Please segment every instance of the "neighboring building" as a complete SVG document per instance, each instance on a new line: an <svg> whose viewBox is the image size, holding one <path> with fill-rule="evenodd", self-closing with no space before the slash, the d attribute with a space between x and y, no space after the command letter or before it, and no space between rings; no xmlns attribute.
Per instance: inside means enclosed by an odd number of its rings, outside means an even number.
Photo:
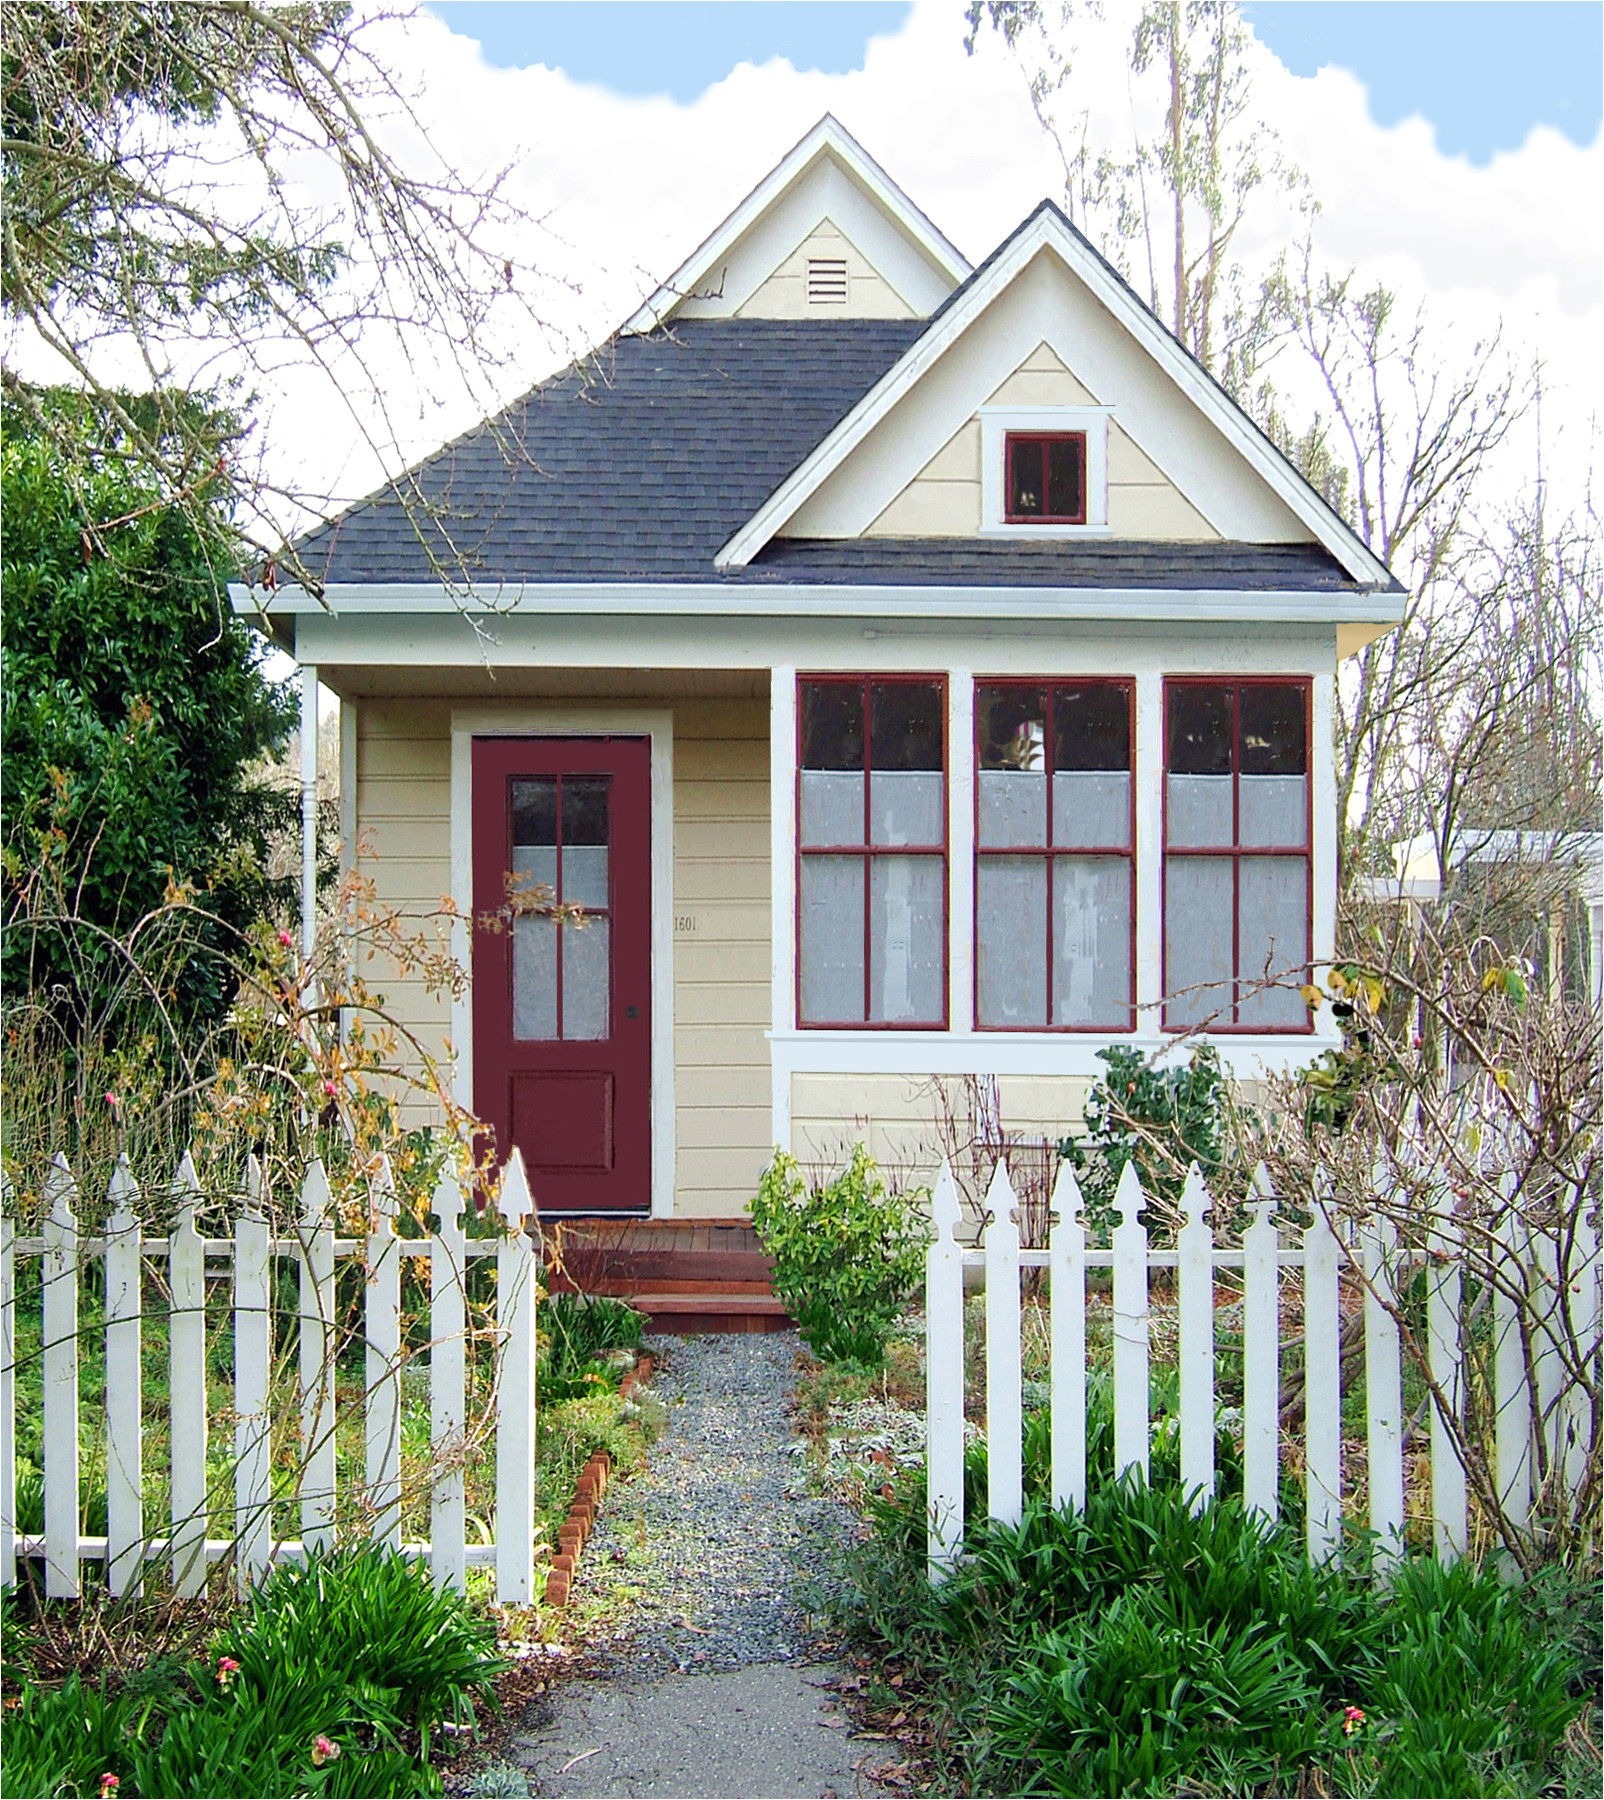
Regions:
<svg viewBox="0 0 1604 1800"><path fill-rule="evenodd" d="M325 593L236 591L342 699L344 837L371 844L381 897L425 910L449 892L466 918L500 903L508 870L551 882L593 914L584 929L523 917L510 936L460 934L472 989L453 1006L386 984L413 1028L456 1049L462 1097L523 1150L544 1209L705 1217L739 1212L777 1140L816 1154L864 1132L894 1155L930 1141L917 1086L931 1074L997 1073L1011 1122L1062 1128L1111 1041L1158 1052L1204 1021L1233 1071L1286 1066L1324 1049L1296 987L1331 952L1337 867L1331 712L1338 662L1401 617L1396 581L1050 203L1043 203L974 271L840 126L826 118L609 342L413 472L442 521L431 544L388 490L351 509L304 544Z"/></svg>

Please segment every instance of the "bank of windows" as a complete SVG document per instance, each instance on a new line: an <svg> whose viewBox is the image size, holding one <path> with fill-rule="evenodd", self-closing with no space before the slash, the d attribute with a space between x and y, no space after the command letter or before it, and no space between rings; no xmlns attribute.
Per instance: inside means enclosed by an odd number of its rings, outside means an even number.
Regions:
<svg viewBox="0 0 1604 1800"><path fill-rule="evenodd" d="M1307 1031L1312 1025L1297 985L1309 978L1311 905L1309 742L1310 685L1299 681L1174 678L1165 684L1164 1027L1238 1031Z"/></svg>
<svg viewBox="0 0 1604 1800"><path fill-rule="evenodd" d="M976 686L975 1017L982 1030L1132 1030L1134 991L1134 687L1130 681L1107 680L1048 684L1028 681L986 682Z"/></svg>
<svg viewBox="0 0 1604 1800"><path fill-rule="evenodd" d="M1128 680L996 681L975 685L975 1024L980 1030L1131 1031L1134 1022L1134 685ZM819 677L799 681L797 1018L804 1027L947 1027L946 684L933 677ZM1175 678L1165 683L1164 914L1164 1025L1168 1030L1287 1031L1311 1028L1298 988L1310 956L1309 682Z"/></svg>

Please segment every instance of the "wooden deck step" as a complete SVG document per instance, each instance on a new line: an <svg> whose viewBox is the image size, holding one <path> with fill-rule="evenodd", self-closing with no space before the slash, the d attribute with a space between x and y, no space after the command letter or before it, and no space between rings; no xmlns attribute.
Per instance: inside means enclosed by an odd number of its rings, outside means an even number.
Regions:
<svg viewBox="0 0 1604 1800"><path fill-rule="evenodd" d="M644 1293L632 1297L632 1303L651 1317L653 1330L667 1333L760 1332L789 1329L792 1323L783 1303L771 1295L724 1295L705 1293Z"/></svg>

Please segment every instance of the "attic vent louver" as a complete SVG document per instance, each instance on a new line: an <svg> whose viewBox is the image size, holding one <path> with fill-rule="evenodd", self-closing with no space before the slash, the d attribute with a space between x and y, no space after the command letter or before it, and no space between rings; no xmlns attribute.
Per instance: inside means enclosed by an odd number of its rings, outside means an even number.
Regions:
<svg viewBox="0 0 1604 1800"><path fill-rule="evenodd" d="M843 259L809 259L807 269L807 298L810 305L847 304L847 262Z"/></svg>

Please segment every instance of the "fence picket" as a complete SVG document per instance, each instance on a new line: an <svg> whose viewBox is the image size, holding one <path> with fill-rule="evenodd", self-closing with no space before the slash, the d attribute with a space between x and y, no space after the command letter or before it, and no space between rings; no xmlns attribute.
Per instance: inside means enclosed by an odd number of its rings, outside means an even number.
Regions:
<svg viewBox="0 0 1604 1800"><path fill-rule="evenodd" d="M322 1160L311 1160L301 1189L298 1234L298 1368L301 1440L300 1517L302 1540L310 1548L330 1548L335 1540L337 1470L335 1377L338 1348L335 1313L334 1240L331 1193Z"/></svg>
<svg viewBox="0 0 1604 1800"><path fill-rule="evenodd" d="M520 1153L515 1146L503 1171L499 1201L506 1232L497 1250L497 1325L503 1355L496 1442L496 1581L498 1602L529 1604L533 1599L533 1547L535 1408L534 1210Z"/></svg>
<svg viewBox="0 0 1604 1800"><path fill-rule="evenodd" d="M234 1242L235 1478L234 1529L237 1583L242 1597L270 1565L272 1536L270 1447L271 1417L269 1398L271 1333L269 1226L263 1214L264 1178L256 1158L248 1160L245 1206L235 1222Z"/></svg>
<svg viewBox="0 0 1604 1800"><path fill-rule="evenodd" d="M1276 1201L1263 1163L1254 1171L1248 1204L1253 1220L1243 1235L1243 1448L1245 1505L1265 1518L1274 1519L1278 1512L1279 1384L1279 1241L1273 1214Z"/></svg>
<svg viewBox="0 0 1604 1800"><path fill-rule="evenodd" d="M926 1428L927 1524L927 1564L929 1579L938 1585L955 1565L961 1550L964 1526L963 1354L963 1252L954 1235L962 1214L956 1184L948 1161L943 1158L933 1193L932 1207L935 1235L926 1253L927 1424ZM1056 1326L1057 1288L1053 1295Z"/></svg>
<svg viewBox="0 0 1604 1800"><path fill-rule="evenodd" d="M431 1569L434 1588L465 1590L465 1532L466 1328L464 1235L461 1226L464 1197L454 1173L448 1168L441 1172L432 1197L436 1223L431 1247L430 1398L432 1458L436 1472L430 1507Z"/></svg>
<svg viewBox="0 0 1604 1800"><path fill-rule="evenodd" d="M64 1156L58 1153L46 1178L45 1193L49 1209L43 1224L42 1313L43 1447L45 1488L46 1596L75 1599L81 1594L78 1559L79 1503L78 1284L79 1234L73 1204L77 1186Z"/></svg>
<svg viewBox="0 0 1604 1800"><path fill-rule="evenodd" d="M1149 1467L1149 1345L1147 1231L1138 1218L1145 1200L1132 1162L1127 1162L1118 1183L1114 1205L1119 1221L1113 1232L1113 1358L1115 1475L1137 1468L1145 1480Z"/></svg>
<svg viewBox="0 0 1604 1800"><path fill-rule="evenodd" d="M0 1176L0 1259L0 1588L11 1588L15 1583L16 1482L15 1459L14 1361L14 1325L15 1303L14 1270L14 1222L9 1213L11 1189L9 1179Z"/></svg>
<svg viewBox="0 0 1604 1800"><path fill-rule="evenodd" d="M988 1217L983 1235L986 1275L986 1420L989 1517L1006 1523L1018 1524L1023 1510L1022 1457L1022 1396L1020 1294L1020 1238L1015 1210L1016 1198L1004 1160L998 1159L986 1197Z"/></svg>
<svg viewBox="0 0 1604 1800"><path fill-rule="evenodd" d="M108 1590L114 1597L137 1592L143 1556L143 1480L141 1408L142 1394L141 1326L143 1270L142 1232L132 1204L138 1193L126 1156L119 1154L108 1189L112 1210L108 1223L105 1256L105 1314L107 1538Z"/></svg>
<svg viewBox="0 0 1604 1800"><path fill-rule="evenodd" d="M1598 1233L1588 1216L1588 1202L1584 1202L1577 1216L1569 1250L1568 1278L1564 1296L1569 1342L1582 1346L1597 1346L1600 1314ZM1589 1385L1596 1391L1597 1353L1584 1355L1585 1383L1568 1370L1561 1410L1563 1427L1565 1492L1572 1497L1580 1491L1598 1447L1594 1440L1593 1408L1589 1398Z"/></svg>
<svg viewBox="0 0 1604 1800"><path fill-rule="evenodd" d="M1392 1265L1398 1239L1391 1221L1377 1217L1367 1222L1361 1235L1361 1264L1367 1286L1364 1302L1364 1329L1366 1353L1367 1459L1370 1528L1376 1535L1375 1556L1379 1564L1400 1556L1404 1513L1404 1479L1401 1410L1401 1354L1398 1324L1389 1307L1396 1301Z"/></svg>
<svg viewBox="0 0 1604 1800"><path fill-rule="evenodd" d="M1499 1182L1506 1204L1497 1233L1503 1253L1492 1302L1494 1343L1495 1475L1502 1510L1519 1530L1525 1528L1530 1512L1532 1415L1525 1356L1522 1300L1528 1290L1528 1258L1522 1221L1513 1203L1516 1191L1514 1172L1506 1172Z"/></svg>
<svg viewBox="0 0 1604 1800"><path fill-rule="evenodd" d="M1560 1287L1559 1246L1553 1231L1534 1227L1528 1231L1531 1332L1531 1357L1533 1366L1538 1435L1540 1439L1539 1473L1545 1491L1555 1482L1563 1456L1563 1423L1561 1418L1563 1309Z"/></svg>
<svg viewBox="0 0 1604 1800"><path fill-rule="evenodd" d="M168 1255L170 1391L171 1521L172 1580L179 1597L193 1597L203 1592L206 1576L208 1411L207 1406L204 1242L194 1220L201 1196L192 1158L187 1151L174 1178L173 1191L177 1206Z"/></svg>
<svg viewBox="0 0 1604 1800"><path fill-rule="evenodd" d="M1434 1395L1430 1413L1430 1460L1435 1553L1449 1563L1465 1553L1467 1541L1467 1503L1465 1471L1457 1451L1450 1423L1462 1424L1464 1411L1462 1352L1460 1330L1462 1294L1458 1225L1441 1214L1448 1196L1436 1193L1434 1203L1439 1212L1433 1228L1428 1273L1427 1316L1428 1362L1432 1381L1450 1413L1446 1418Z"/></svg>
<svg viewBox="0 0 1604 1800"><path fill-rule="evenodd" d="M1066 1161L1060 1164L1052 1202L1054 1217L1049 1242L1051 1360L1052 1500L1055 1507L1084 1508L1087 1494L1087 1444L1085 1227L1082 1218L1083 1200L1072 1166ZM958 1390L961 1395L961 1346Z"/></svg>
<svg viewBox="0 0 1604 1800"><path fill-rule="evenodd" d="M1341 1377L1339 1261L1340 1248L1319 1194L1315 1196L1312 1221L1302 1234L1304 1256L1304 1407L1307 1553L1312 1561L1323 1561L1338 1553L1341 1537Z"/></svg>
<svg viewBox="0 0 1604 1800"><path fill-rule="evenodd" d="M396 1197L388 1158L382 1156L369 1185L370 1203L365 1310L366 1374L365 1464L372 1540L397 1550L400 1545L400 1452L401 1382L400 1241L395 1230Z"/></svg>
<svg viewBox="0 0 1604 1800"><path fill-rule="evenodd" d="M1179 1388L1181 1481L1195 1512L1212 1499L1215 1491L1215 1394L1212 1230L1206 1218L1210 1196L1196 1163L1188 1171L1180 1202L1184 1223L1177 1237L1177 1321L1179 1341Z"/></svg>

